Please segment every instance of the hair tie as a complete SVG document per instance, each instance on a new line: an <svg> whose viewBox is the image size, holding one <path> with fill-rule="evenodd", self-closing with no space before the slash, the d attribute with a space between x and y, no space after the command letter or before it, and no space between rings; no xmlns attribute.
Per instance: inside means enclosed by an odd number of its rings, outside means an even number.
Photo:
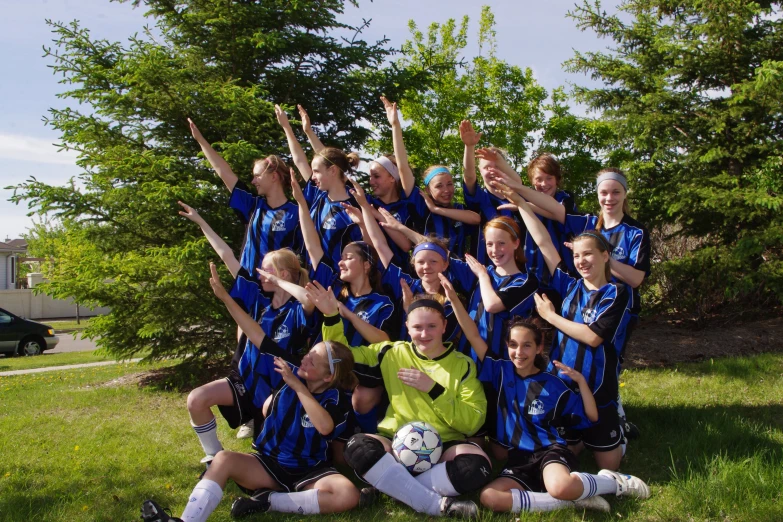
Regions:
<svg viewBox="0 0 783 522"><path fill-rule="evenodd" d="M616 181L621 184L624 188L626 192L628 191L627 180L624 176L615 172L610 171L602 174L597 178L596 183L596 191L598 191L598 188L601 183L608 180L612 180Z"/></svg>
<svg viewBox="0 0 783 522"><path fill-rule="evenodd" d="M433 299L423 298L415 301L409 306L406 313L410 315L412 311L418 308L425 307L432 308L439 312L444 318L446 316L444 307L441 303Z"/></svg>
<svg viewBox="0 0 783 522"><path fill-rule="evenodd" d="M445 249L435 243L431 242L424 242L424 243L417 244L413 251L413 257L415 257L418 252L426 250L435 252L439 254L444 260L448 260L448 254Z"/></svg>
<svg viewBox="0 0 783 522"><path fill-rule="evenodd" d="M440 174L449 174L449 176L453 176L452 175L449 170L445 167L438 167L429 172L424 179L424 185L427 186L431 181L434 177Z"/></svg>
<svg viewBox="0 0 783 522"><path fill-rule="evenodd" d="M388 158L385 156L381 156L373 161L388 171L391 176L396 180L400 181L400 176L398 167Z"/></svg>

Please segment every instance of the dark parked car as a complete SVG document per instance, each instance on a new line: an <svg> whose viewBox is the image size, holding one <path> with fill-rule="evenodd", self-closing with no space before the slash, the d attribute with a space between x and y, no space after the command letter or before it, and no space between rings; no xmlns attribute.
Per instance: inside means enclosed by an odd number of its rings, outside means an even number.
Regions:
<svg viewBox="0 0 783 522"><path fill-rule="evenodd" d="M5 310L0 307L0 352L9 355L17 354L21 356L26 355L39 355L45 350L54 348L60 340L55 335L52 327L41 323L21 318Z"/></svg>

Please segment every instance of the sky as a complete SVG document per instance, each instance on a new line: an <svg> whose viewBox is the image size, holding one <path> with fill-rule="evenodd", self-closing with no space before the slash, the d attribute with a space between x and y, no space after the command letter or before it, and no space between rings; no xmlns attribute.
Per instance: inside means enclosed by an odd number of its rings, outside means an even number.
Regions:
<svg viewBox="0 0 783 522"><path fill-rule="evenodd" d="M94 37L126 42L128 36L142 32L146 24L153 25L153 20L144 18L144 7L133 8L131 3L119 3L106 0L0 0L0 8L4 14L0 42L4 51L0 56L0 70L4 71L0 85L0 235L0 241L20 237L33 225L25 202L17 206L8 200L14 192L5 187L19 184L32 177L50 184L61 185L80 172L72 152L58 151L59 134L42 122L50 108L74 107L74 101L59 99L56 95L66 89L48 67L52 61L43 57L43 46L52 46L53 36L45 19L64 22L78 20ZM341 21L358 26L362 19L372 19L371 26L363 33L367 41L388 37L393 47L399 48L409 37L408 21L413 18L422 31L431 23L468 15L471 21L469 41L474 44L477 37L477 26L482 4L490 5L495 16L498 57L514 65L531 68L538 82L548 90L570 83L585 85L593 84L586 76L566 73L561 64L573 55L574 51L603 50L609 43L590 32L580 32L566 13L574 7L574 0L486 0L482 3L463 0L361 0L359 9L348 5ZM468 47L468 56L476 49Z"/></svg>

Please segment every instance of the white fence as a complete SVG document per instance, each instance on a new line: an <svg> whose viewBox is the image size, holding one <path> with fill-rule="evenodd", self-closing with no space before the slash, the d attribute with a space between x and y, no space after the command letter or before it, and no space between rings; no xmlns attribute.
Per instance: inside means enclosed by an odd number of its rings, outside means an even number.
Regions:
<svg viewBox="0 0 783 522"><path fill-rule="evenodd" d="M65 300L55 299L45 294L34 295L31 289L23 290L0 290L0 307L18 316L29 319L44 319L76 317L76 305L71 299ZM105 307L90 309L84 306L79 306L79 316L86 317L109 313L110 309Z"/></svg>

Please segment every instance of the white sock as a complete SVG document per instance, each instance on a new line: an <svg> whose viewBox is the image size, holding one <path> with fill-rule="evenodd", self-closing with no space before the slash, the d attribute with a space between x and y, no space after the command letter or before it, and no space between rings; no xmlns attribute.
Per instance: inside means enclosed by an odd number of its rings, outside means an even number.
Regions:
<svg viewBox="0 0 783 522"><path fill-rule="evenodd" d="M423 486L434 491L440 495L450 497L459 496L459 494L455 489L448 476L445 462L435 465L429 470L415 477L416 481Z"/></svg>
<svg viewBox="0 0 783 522"><path fill-rule="evenodd" d="M206 455L214 455L223 449L222 446L217 437L217 429L216 420L213 416L213 419L204 425L197 426L191 421L193 428L197 435Z"/></svg>
<svg viewBox="0 0 783 522"><path fill-rule="evenodd" d="M403 465L396 461L391 454L386 453L364 476L365 480L382 492L410 506L416 511L434 516L441 516L440 506L442 497L433 491L422 487Z"/></svg>
<svg viewBox="0 0 783 522"><path fill-rule="evenodd" d="M521 511L526 512L545 512L574 507L574 501L569 501L556 499L548 493L541 493L518 490L519 489L511 489L512 499L512 512L516 513Z"/></svg>
<svg viewBox="0 0 783 522"><path fill-rule="evenodd" d="M197 484L191 494L187 505L180 518L185 522L205 522L209 516L216 508L222 498L223 492L219 485L215 482L207 479L202 479Z"/></svg>
<svg viewBox="0 0 783 522"><path fill-rule="evenodd" d="M302 492L286 493L274 493L270 495L271 510L278 512L305 514L320 514L320 508L318 500L318 489L311 489Z"/></svg>
<svg viewBox="0 0 783 522"><path fill-rule="evenodd" d="M618 416L621 420L625 420L626 416L622 403L619 393L618 392L617 401L617 408Z"/></svg>
<svg viewBox="0 0 783 522"><path fill-rule="evenodd" d="M577 500L581 500L593 496L609 494L616 494L617 488L617 483L613 477L576 472L571 472L571 475L577 476L582 482L584 488L583 492Z"/></svg>

